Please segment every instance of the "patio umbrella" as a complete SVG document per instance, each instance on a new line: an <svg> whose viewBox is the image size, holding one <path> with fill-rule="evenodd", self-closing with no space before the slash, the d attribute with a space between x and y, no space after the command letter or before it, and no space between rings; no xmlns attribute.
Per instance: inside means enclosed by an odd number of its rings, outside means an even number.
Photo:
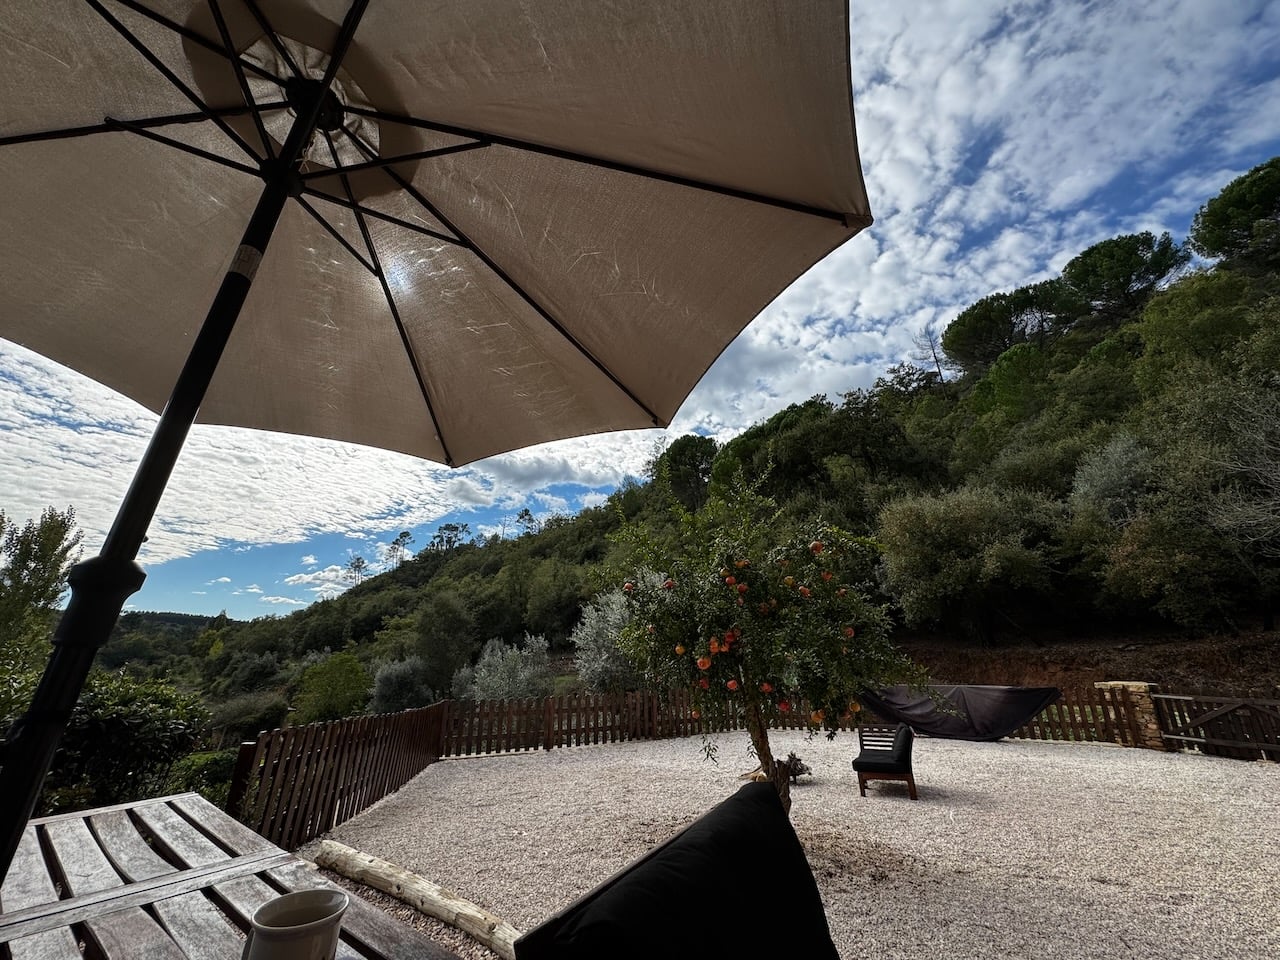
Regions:
<svg viewBox="0 0 1280 960"><path fill-rule="evenodd" d="M745 325L802 271L871 222L858 162L849 90L849 22L844 0L657 0L625 5L583 0L116 0L6 0L0 10L0 265L0 335L74 368L163 414L100 555L73 568L71 598L30 713L9 733L0 756L0 866L7 865L94 654L144 576L134 560L189 427L195 420L354 441L456 465L535 443L604 431L666 425L702 374Z"/></svg>

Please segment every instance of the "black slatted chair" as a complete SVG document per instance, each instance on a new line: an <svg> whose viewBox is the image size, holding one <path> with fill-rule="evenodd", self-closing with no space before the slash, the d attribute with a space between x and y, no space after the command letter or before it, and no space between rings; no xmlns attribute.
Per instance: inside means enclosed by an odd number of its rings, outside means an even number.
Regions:
<svg viewBox="0 0 1280 960"><path fill-rule="evenodd" d="M906 781L911 800L918 799L912 767L913 729L905 723L894 725L863 725L859 727L860 752L851 765L858 775L860 794L866 797L866 783L871 780L885 780Z"/></svg>

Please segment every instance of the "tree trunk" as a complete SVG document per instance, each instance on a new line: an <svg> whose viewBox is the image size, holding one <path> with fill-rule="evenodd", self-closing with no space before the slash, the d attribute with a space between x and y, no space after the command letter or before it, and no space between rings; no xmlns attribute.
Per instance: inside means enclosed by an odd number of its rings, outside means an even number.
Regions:
<svg viewBox="0 0 1280 960"><path fill-rule="evenodd" d="M460 897L455 893L397 865L366 854L342 844L326 839L321 842L314 859L317 864L358 882L382 891L412 906L421 912L463 931L505 960L515 960L514 941L522 934L519 930L475 904Z"/></svg>
<svg viewBox="0 0 1280 960"><path fill-rule="evenodd" d="M785 811L789 814L791 808L789 768L784 764L778 763L773 757L768 737L768 729L758 700L751 696L746 705L746 718L749 733L760 764L761 771L770 779L778 793Z"/></svg>

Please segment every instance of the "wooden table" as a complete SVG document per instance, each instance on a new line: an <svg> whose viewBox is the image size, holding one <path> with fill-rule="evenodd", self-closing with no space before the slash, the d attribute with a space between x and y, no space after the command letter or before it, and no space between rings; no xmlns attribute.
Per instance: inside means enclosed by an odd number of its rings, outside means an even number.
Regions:
<svg viewBox="0 0 1280 960"><path fill-rule="evenodd" d="M0 958L7 946L11 960L63 960L135 958L150 960L235 960L241 956L250 917L266 900L293 890L334 886L299 858L273 845L193 792L174 796L32 820L0 892ZM457 956L353 894L342 924L338 960L457 960Z"/></svg>

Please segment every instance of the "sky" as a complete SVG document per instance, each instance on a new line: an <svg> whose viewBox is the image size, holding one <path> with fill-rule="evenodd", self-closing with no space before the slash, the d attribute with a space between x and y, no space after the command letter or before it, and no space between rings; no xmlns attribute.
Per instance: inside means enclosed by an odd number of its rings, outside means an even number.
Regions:
<svg viewBox="0 0 1280 960"><path fill-rule="evenodd" d="M913 342L925 331L940 332L959 311L982 296L1050 277L1083 248L1117 235L1149 230L1183 239L1198 208L1232 179L1280 152L1280 5L1266 0L987 2L980 0L916 0L898 5L856 0L851 4L854 105L862 163L876 224L810 269L766 308L710 369L668 428L562 441L488 459L457 470L368 447L228 427L194 426L139 558L149 577L125 609L178 611L246 619L287 614L348 587L343 570L356 554L380 570L392 537L407 529L422 550L442 523L465 523L473 535L510 535L522 507L541 518L597 505L672 439L693 431L726 440L789 405L823 392L836 399L918 353ZM21 522L50 505L75 507L87 557L100 546L157 419L144 408L19 346L0 340L0 510Z"/></svg>

